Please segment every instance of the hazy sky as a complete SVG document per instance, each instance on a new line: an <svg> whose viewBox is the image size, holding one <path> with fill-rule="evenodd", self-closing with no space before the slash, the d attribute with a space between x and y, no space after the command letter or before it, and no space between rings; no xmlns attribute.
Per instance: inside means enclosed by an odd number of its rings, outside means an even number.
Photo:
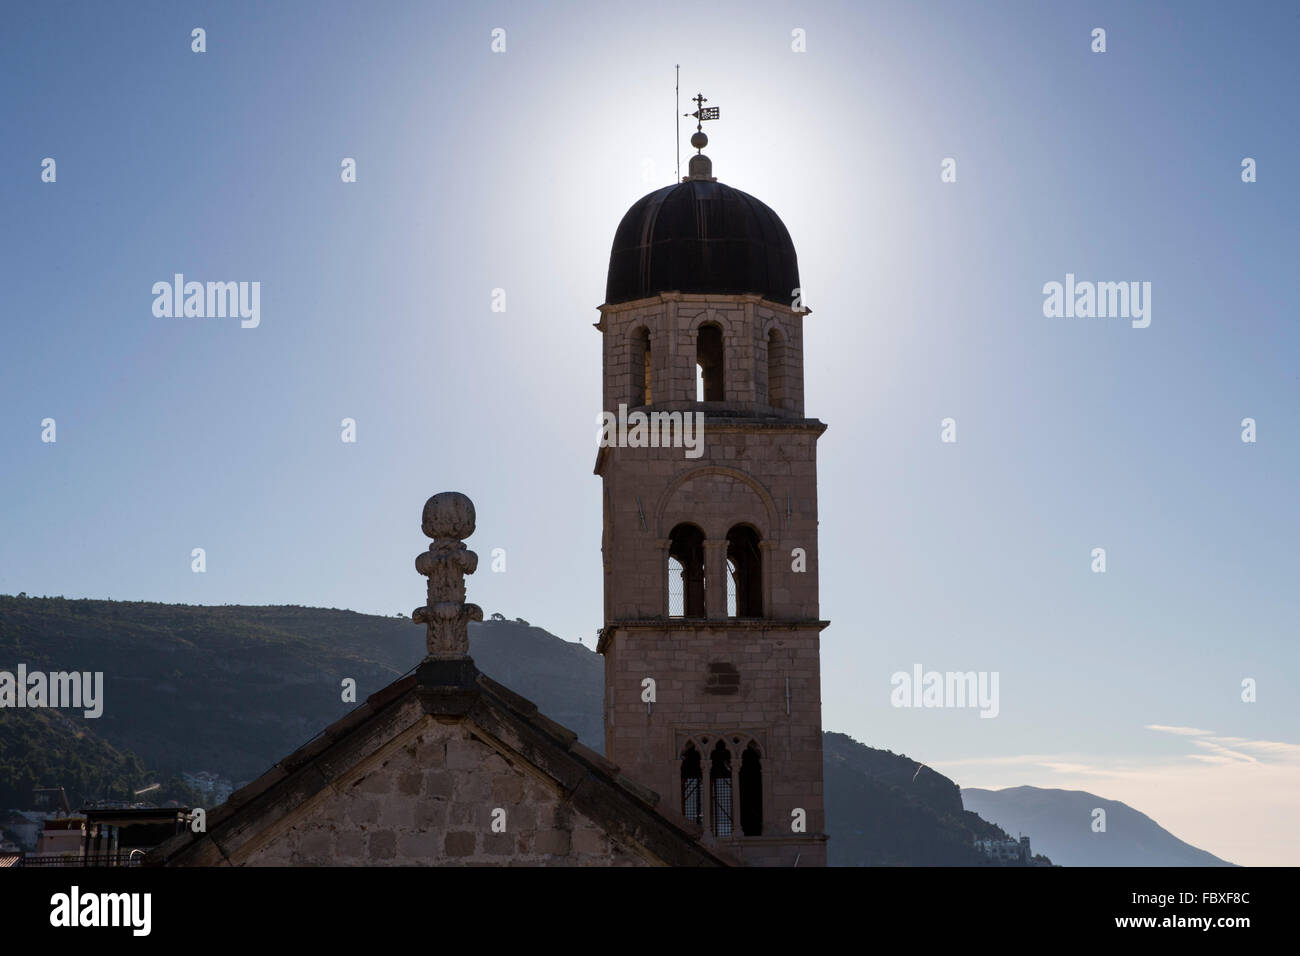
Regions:
<svg viewBox="0 0 1300 956"><path fill-rule="evenodd" d="M723 113L710 129L715 175L772 205L793 234L806 301L806 410L830 424L819 448L824 726L929 763L966 786L1061 785L1128 802L1192 843L1239 863L1300 863L1300 694L1297 690L1298 388L1296 181L1299 8L1283 3L745 4L29 4L7 9L0 44L4 95L2 207L5 311L0 351L0 591L201 603L295 603L391 614L422 604L420 507L433 491L464 490L479 509L472 601L590 645L601 622L600 483L592 474L602 367L597 321L613 230L628 205L673 179L673 64L682 64L682 101L701 89ZM890 675L914 667L999 674L999 713L892 707ZM195 281L260 281L262 321L154 317L152 285L180 273ZM1045 318L1043 285L1080 280L1151 282L1149 328L1122 318ZM506 573L487 569L494 547L506 548ZM940 442L940 421L956 419L957 443ZM340 182L343 158L357 160L357 183ZM356 419L357 443L341 442L341 419ZM1258 182L1242 183L1242 158L1257 161ZM191 573L193 548L206 549L207 573ZM191 52L192 28L206 29L206 53ZM56 419L57 443L40 441L44 418ZM956 159L957 182L940 182L944 158ZM56 159L57 182L41 182L43 158ZM1091 572L1095 547L1106 548L1107 573ZM1241 701L1243 679L1257 680L1257 702ZM1090 51L1095 27L1106 29L1106 53ZM1257 442L1240 440L1245 417L1257 421ZM505 29L506 52L491 52L493 28ZM806 53L791 51L793 30L806 30ZM506 290L506 312L491 311L494 288Z"/></svg>

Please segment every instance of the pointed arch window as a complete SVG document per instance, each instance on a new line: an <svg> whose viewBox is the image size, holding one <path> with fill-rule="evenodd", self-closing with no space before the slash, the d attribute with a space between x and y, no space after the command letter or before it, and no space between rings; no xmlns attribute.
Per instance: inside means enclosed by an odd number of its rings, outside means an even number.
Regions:
<svg viewBox="0 0 1300 956"><path fill-rule="evenodd" d="M743 834L747 836L761 836L763 819L761 760L758 748L755 742L751 741L742 754L739 776L740 823Z"/></svg>
<svg viewBox="0 0 1300 956"><path fill-rule="evenodd" d="M718 836L731 836L733 832L732 780L731 771L731 755L724 742L719 740L710 757L710 818L713 833Z"/></svg>
<svg viewBox="0 0 1300 956"><path fill-rule="evenodd" d="M681 793L683 817L698 826L703 824L703 780L701 755L693 743L688 743L681 756Z"/></svg>

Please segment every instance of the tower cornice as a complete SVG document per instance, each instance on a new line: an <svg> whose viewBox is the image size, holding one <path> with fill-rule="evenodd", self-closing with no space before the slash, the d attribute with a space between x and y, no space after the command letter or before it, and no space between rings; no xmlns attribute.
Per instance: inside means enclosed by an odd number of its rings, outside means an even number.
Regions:
<svg viewBox="0 0 1300 956"><path fill-rule="evenodd" d="M812 309L805 307L795 309L757 294L689 293L671 291L657 293L651 296L619 303L604 303L596 307L603 314L630 311L668 302L674 302L703 305L715 305L760 304L775 311L797 316L806 316L812 314ZM596 327L601 328L600 323L595 323Z"/></svg>
<svg viewBox="0 0 1300 956"><path fill-rule="evenodd" d="M827 424L817 419L795 419L747 417L745 413L734 415L712 414L705 412L704 425L710 432L723 434L750 433L757 431L781 433L813 433L819 438L828 428ZM681 407L651 406L635 409L650 414L657 412L678 412L698 410L699 403L671 403ZM614 446L603 446L598 449L592 474L602 475Z"/></svg>
<svg viewBox="0 0 1300 956"><path fill-rule="evenodd" d="M725 619L643 618L609 621L599 630L597 652L604 654L609 643L619 631L648 631L653 632L676 631L713 631L730 630L748 632L789 632L815 630L819 632L830 626L831 621L808 618L792 619L757 618L753 619L729 618Z"/></svg>

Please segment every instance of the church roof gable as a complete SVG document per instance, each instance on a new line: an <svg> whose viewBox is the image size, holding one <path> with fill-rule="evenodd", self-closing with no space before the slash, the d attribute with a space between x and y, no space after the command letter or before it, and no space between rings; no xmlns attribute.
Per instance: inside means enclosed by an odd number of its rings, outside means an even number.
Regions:
<svg viewBox="0 0 1300 956"><path fill-rule="evenodd" d="M345 781L374 757L430 721L460 724L471 736L512 763L548 783L563 804L594 823L614 843L630 847L647 862L675 865L738 865L725 849L704 844L701 833L671 811L656 806L658 795L624 777L611 762L578 742L575 733L541 714L535 704L480 673L466 659L447 666L428 668L388 685L254 781L232 794L228 801L208 814L205 834L183 833L152 851L146 865L238 865L255 860L258 850L298 819L310 803L342 793ZM450 772L473 774L475 767ZM350 824L335 820L339 830Z"/></svg>

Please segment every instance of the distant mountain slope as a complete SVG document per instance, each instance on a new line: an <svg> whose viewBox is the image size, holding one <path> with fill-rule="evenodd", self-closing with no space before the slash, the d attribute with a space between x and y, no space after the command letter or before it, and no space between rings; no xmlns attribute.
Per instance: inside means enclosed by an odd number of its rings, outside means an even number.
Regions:
<svg viewBox="0 0 1300 956"><path fill-rule="evenodd" d="M132 801L134 792L158 782L162 789L151 791L149 799L161 803L196 804L200 795L175 776L150 771L136 754L116 748L93 732L93 722L52 709L14 710L0 708L0 809L31 809L34 788L63 786L70 806L76 808L91 800ZM59 804L53 794L44 797L51 809Z"/></svg>
<svg viewBox="0 0 1300 956"><path fill-rule="evenodd" d="M0 596L0 669L67 670L104 672L104 712L100 718L82 721L89 732L167 772L211 770L238 782L252 779L357 705L342 701L342 679L354 678L358 703L413 668L424 654L424 629L403 618L364 615L349 611L295 607L198 606ZM603 666L595 652L517 622L492 622L471 626L471 652L481 670L537 703L542 711L579 733L584 742L603 752L601 705ZM30 711L9 711L9 720L34 719Z"/></svg>
<svg viewBox="0 0 1300 956"><path fill-rule="evenodd" d="M303 607L196 606L0 596L0 667L105 672L104 716L92 721L47 711L7 711L0 722L0 755L10 755L17 769L31 764L26 775L13 774L14 796L33 779L102 793L101 779L117 782L118 788L138 783L144 763L164 774L208 771L238 783L257 776L356 705L341 701L341 680L355 678L358 702L414 667L424 654L424 630L406 620ZM965 865L979 862L970 844L976 836L1001 836L1002 831L963 809L956 784L906 757L869 748L839 733L825 736L825 790L831 862L837 865ZM591 650L518 621L490 621L470 626L471 654L481 670L532 701L547 715L575 731L586 744L603 753L603 660ZM40 764L22 741L39 741ZM80 737L68 729L69 719L82 731Z"/></svg>
<svg viewBox="0 0 1300 956"><path fill-rule="evenodd" d="M101 718L84 721L90 731L118 748L136 753L146 764L168 771L213 769L234 780L251 779L356 705L341 702L340 682L346 676L357 680L358 700L386 685L419 659L420 629L410 623L346 612L287 607L197 607L151 603L0 597L0 669L11 669L21 661L30 669L104 672L104 709Z"/></svg>
<svg viewBox="0 0 1300 956"><path fill-rule="evenodd" d="M604 754L603 696L604 686L604 663L600 655L578 642L567 642L538 627L510 621L486 621L470 629L470 652L480 670L512 690L537 704L541 712L578 734L582 743ZM423 633L420 629L421 655L423 651Z"/></svg>
<svg viewBox="0 0 1300 956"><path fill-rule="evenodd" d="M1145 815L1121 802L1104 799L1087 792L1022 786L1000 790L963 789L961 793L965 806L1011 833L1029 833L1035 851L1048 854L1057 864L1068 866L1230 866L1234 865L1178 839ZM1100 807L1106 811L1106 832L1092 832L1093 810Z"/></svg>
<svg viewBox="0 0 1300 956"><path fill-rule="evenodd" d="M828 849L830 865L862 866L875 865L978 865L982 859L972 844L976 838L1006 839L1005 832L963 808L958 786L944 776L903 755L867 747L844 734L828 732L823 737L825 806L831 840Z"/></svg>

